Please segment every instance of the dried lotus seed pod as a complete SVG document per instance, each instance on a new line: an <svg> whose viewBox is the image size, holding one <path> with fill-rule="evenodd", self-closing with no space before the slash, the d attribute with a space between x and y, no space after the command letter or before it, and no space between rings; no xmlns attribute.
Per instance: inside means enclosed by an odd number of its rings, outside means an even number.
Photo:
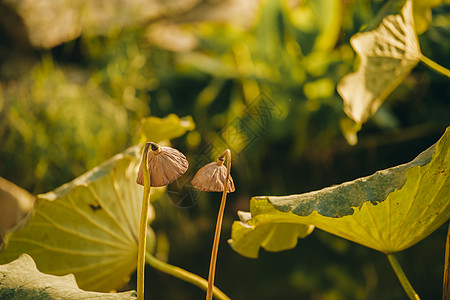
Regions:
<svg viewBox="0 0 450 300"><path fill-rule="evenodd" d="M147 157L148 166L150 177L150 185L153 187L159 187L164 186L176 180L185 173L188 167L188 163L185 156L179 151L170 147L161 147L154 143L150 143L152 151L149 151ZM136 182L141 185L144 185L142 165L140 165Z"/></svg>
<svg viewBox="0 0 450 300"><path fill-rule="evenodd" d="M217 162L213 162L206 165L201 168L197 173L191 182L194 187L199 190L204 191L223 192L224 187L224 183L227 175L227 168L223 164L223 158L218 158ZM228 180L227 193L234 192L235 188L233 180L230 174Z"/></svg>

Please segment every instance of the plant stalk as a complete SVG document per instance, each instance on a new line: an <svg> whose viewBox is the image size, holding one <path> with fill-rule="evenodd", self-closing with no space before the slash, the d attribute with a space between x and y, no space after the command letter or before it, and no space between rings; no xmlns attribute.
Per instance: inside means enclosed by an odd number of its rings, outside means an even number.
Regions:
<svg viewBox="0 0 450 300"><path fill-rule="evenodd" d="M150 183L150 177L148 169L147 159L150 143L147 143L143 151L141 164L143 169L144 185L143 200L141 214L138 247L137 272L137 300L144 300L144 282L145 260L146 239L147 231L147 227L148 211L150 199L150 192L151 188Z"/></svg>
<svg viewBox="0 0 450 300"><path fill-rule="evenodd" d="M386 253L386 254L391 265L393 269L404 289L408 296L411 300L420 300L420 298L411 285L403 270L395 256L391 253Z"/></svg>
<svg viewBox="0 0 450 300"><path fill-rule="evenodd" d="M180 279L199 287L204 290L207 290L208 282L203 278L199 276L189 272L181 268L171 265L160 260L155 257L147 252L146 255L146 262L151 266L156 269ZM229 300L231 299L220 290L216 287L214 287L213 292L214 296L218 299L223 300Z"/></svg>
<svg viewBox="0 0 450 300"><path fill-rule="evenodd" d="M442 66L430 59L422 55L420 60L429 67L435 71L450 78L450 70Z"/></svg>
<svg viewBox="0 0 450 300"><path fill-rule="evenodd" d="M450 300L450 222L449 225L446 242L445 255L444 271L443 290L443 300Z"/></svg>
<svg viewBox="0 0 450 300"><path fill-rule="evenodd" d="M208 279L208 285L206 299L208 300L212 300L213 294L213 290L215 274L217 258L219 244L225 206L227 193L229 176L230 176L231 166L231 153L229 149L227 149L221 154L220 158L223 158L226 154L227 166L227 175L225 179L223 192L220 206L217 220L216 225L214 238L212 250L211 255L210 265Z"/></svg>

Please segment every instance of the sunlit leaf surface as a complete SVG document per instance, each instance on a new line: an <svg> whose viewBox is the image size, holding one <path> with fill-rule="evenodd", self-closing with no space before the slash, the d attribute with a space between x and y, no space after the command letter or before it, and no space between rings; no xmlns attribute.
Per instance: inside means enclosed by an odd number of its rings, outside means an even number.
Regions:
<svg viewBox="0 0 450 300"><path fill-rule="evenodd" d="M23 254L17 260L5 265L0 265L0 299L19 300L26 300L30 299L39 300L41 299L52 300L66 299L64 300L87 299L135 299L134 292L116 293L105 293L89 292L79 289L73 275L67 275L62 277L49 275L40 272L37 268L32 258L28 254Z"/></svg>
<svg viewBox="0 0 450 300"><path fill-rule="evenodd" d="M146 141L159 142L163 140L169 140L178 137L195 128L195 124L191 116L180 118L176 114L171 114L164 118L160 118L151 116L142 120L141 127L141 132L145 137Z"/></svg>
<svg viewBox="0 0 450 300"><path fill-rule="evenodd" d="M31 255L42 272L57 275L74 274L80 287L87 290L104 291L119 288L136 268L137 252L137 240L143 188L135 183L141 147L135 146L116 156L85 174L49 193L38 195L33 217L24 229L16 232L11 236L7 247L0 255L0 263L9 262L24 253ZM151 239L147 244L150 249L155 244ZM161 192L157 189L152 189L156 194ZM154 233L150 230L149 238Z"/></svg>
<svg viewBox="0 0 450 300"><path fill-rule="evenodd" d="M232 226L232 239L229 240L229 243L233 249L242 255L253 258L258 257L260 247L262 247L267 251L276 252L290 249L295 247L299 238L303 238L310 234L314 229L313 225L296 224L295 222L282 222L274 213L272 216L268 216L264 222L268 224L259 223L256 226L250 225L254 222L247 223L251 218L251 213L247 212L238 212L241 222L234 222Z"/></svg>
<svg viewBox="0 0 450 300"><path fill-rule="evenodd" d="M345 76L339 83L337 89L344 101L344 109L347 115L357 123L362 124L374 114L389 94L399 85L421 58L421 54L416 34L414 30L414 23L412 15L412 0L407 0L400 14L386 16L377 28L367 32L359 33L352 37L350 41L355 51L359 54L361 61L357 71Z"/></svg>
<svg viewBox="0 0 450 300"><path fill-rule="evenodd" d="M239 240L263 227L278 224L295 225L299 224L312 225L331 233L380 251L389 253L403 250L413 245L426 237L450 218L450 127L436 144L420 154L416 159L409 163L378 172L373 175L335 186L304 194L279 197L256 197L251 200L250 210L252 214L233 224L231 245L243 245L244 241ZM235 249L241 254L254 257L255 244ZM260 237L255 243L259 243L265 237ZM291 235L286 243L293 241ZM296 227L286 227L287 231ZM244 229L250 232L242 234Z"/></svg>

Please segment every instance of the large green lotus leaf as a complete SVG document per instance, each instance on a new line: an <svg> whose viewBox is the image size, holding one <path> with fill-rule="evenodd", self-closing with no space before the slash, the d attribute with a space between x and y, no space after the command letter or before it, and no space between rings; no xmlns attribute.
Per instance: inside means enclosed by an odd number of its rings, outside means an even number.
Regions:
<svg viewBox="0 0 450 300"><path fill-rule="evenodd" d="M101 165L50 193L38 195L32 217L27 226L11 235L5 250L0 255L0 263L9 262L24 253L31 255L42 272L55 275L74 274L81 288L96 291L108 291L121 287L136 267L139 224L143 187L135 183L141 152L141 146L135 146L115 156ZM152 189L154 198L161 194L161 189ZM155 243L150 239L147 245L150 249ZM150 230L149 238L154 233Z"/></svg>
<svg viewBox="0 0 450 300"><path fill-rule="evenodd" d="M422 153L410 163L378 172L370 176L309 193L280 197L258 197L252 198L250 207L251 217L235 222L232 229L232 245L244 244L240 239L246 236L241 233L243 227L256 231L261 227L273 224L298 224L311 225L336 235L377 250L388 253L400 251L413 245L426 237L450 218L450 126L442 138L434 145ZM235 249L243 255L249 254L247 249Z"/></svg>
<svg viewBox="0 0 450 300"><path fill-rule="evenodd" d="M136 299L134 292L114 293L105 293L89 292L79 289L73 275L59 276L50 275L39 272L32 258L26 254L22 254L19 258L8 264L4 265L0 265L0 299L19 300L56 300L63 299L67 300L84 299L103 299L107 300L120 299Z"/></svg>
<svg viewBox="0 0 450 300"><path fill-rule="evenodd" d="M400 14L389 15L383 18L381 23L376 29L354 35L349 42L360 57L360 66L356 72L344 76L336 87L344 102L344 110L349 117L359 124L366 122L377 110L389 94L399 85L421 58L421 54L412 16L412 0L407 0Z"/></svg>
<svg viewBox="0 0 450 300"><path fill-rule="evenodd" d="M163 118L154 117L152 116L142 119L141 124L141 132L144 136L146 141L151 141L157 143L164 140L169 140L181 136L187 132L195 129L195 124L191 116L188 116L181 118L174 114L169 114L167 117Z"/></svg>

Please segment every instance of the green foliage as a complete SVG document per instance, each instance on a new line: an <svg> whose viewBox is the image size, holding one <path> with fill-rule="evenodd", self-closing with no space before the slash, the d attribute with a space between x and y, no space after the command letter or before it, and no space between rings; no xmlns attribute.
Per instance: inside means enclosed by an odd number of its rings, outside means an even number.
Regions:
<svg viewBox="0 0 450 300"><path fill-rule="evenodd" d="M289 233L311 225L352 241L386 253L401 251L415 244L429 235L450 218L450 177L448 173L450 166L450 127L441 139L432 147L422 153L410 163L378 172L370 176L317 191L298 195L275 197L256 197L251 200L250 216L241 214L241 221L233 224L232 238L230 243L235 250L244 255L251 257L257 257L257 246L266 247L261 238L255 238L259 233L261 227L277 229L282 224ZM300 235L286 234L284 243L294 246L297 238L307 235L304 233ZM241 239L248 239L252 242L244 243Z"/></svg>
<svg viewBox="0 0 450 300"><path fill-rule="evenodd" d="M75 275L81 287L89 290L107 291L121 287L129 279L129 275L135 270L137 253L137 241L142 195L142 187L135 183L140 161L141 144L126 150L81 176L49 193L38 195L32 218L26 227L8 237L8 243L5 251L0 254L0 261L5 262L16 258L22 253L28 253L33 256L40 269L47 273L61 275L71 273ZM153 117L143 120L141 133L157 142L182 135L195 126L191 117L181 119L175 115L171 115L164 119ZM151 254L155 245L155 234L150 228L147 235L147 249ZM151 198L155 201L164 194L165 188L153 188ZM150 205L148 222L154 220L154 210Z"/></svg>
<svg viewBox="0 0 450 300"><path fill-rule="evenodd" d="M49 274L62 275L73 273L81 287L88 290L107 291L121 287L128 279L129 275L135 270L137 253L137 238L139 230L140 205L142 196L142 187L135 183L139 163L140 147L134 147L114 157L98 167L50 193L38 195L32 219L25 228L12 234L6 248L0 255L0 259L3 263L15 259L23 253L28 253L33 257L40 270ZM148 245L149 249L155 246L154 234L150 229ZM153 209L148 220L151 221L154 217Z"/></svg>
<svg viewBox="0 0 450 300"><path fill-rule="evenodd" d="M103 299L107 300L120 299L136 299L134 292L114 293L105 293L89 292L79 289L73 275L67 275L62 277L49 275L39 272L32 258L26 254L22 254L19 258L8 264L0 265L1 286L0 291L0 298L13 300L26 299L44 300L71 299Z"/></svg>
<svg viewBox="0 0 450 300"><path fill-rule="evenodd" d="M321 135L328 131L328 139L339 135L339 128L335 125L342 115L342 108L335 87L339 78L349 67L350 61L343 62L343 57L347 58L352 56L347 45L337 45L339 31L341 27L341 1L306 1L292 7L284 1L270 0L262 5L258 21L250 29L234 26L225 27L214 23L196 24L190 25L193 31L201 42L200 46L192 51L176 55L178 64L182 67L186 77L197 76L201 80L200 91L194 97L193 116L198 122L198 129L203 137L205 144L213 144L217 147L222 147L221 138L214 134L231 123L235 117L244 118L247 107L255 103L262 92L275 102L276 109L284 112L266 120L264 129L277 128L266 135L259 135L253 149L261 147L270 139L291 139L295 141L295 149L290 153L298 158L307 147L307 142L314 146L322 143L325 137ZM325 113L329 119L317 135L311 136L307 132L311 125L311 115ZM172 97L173 104L166 109L174 109L186 101L179 99L177 94L169 92ZM239 152L243 149L238 139L233 141L227 140L229 146ZM241 140L252 140L251 132L245 132ZM161 89L154 95L161 96L166 85L162 82ZM214 122L202 122L210 118ZM226 111L225 102L229 103Z"/></svg>
<svg viewBox="0 0 450 300"><path fill-rule="evenodd" d="M128 143L130 126L126 109L122 105L115 103L100 87L89 81L85 72L78 69L62 68L54 64L51 58L47 57L33 68L24 78L16 84L7 86L3 91L2 120L3 129L0 133L3 144L0 150L0 155L10 159L3 161L2 174L8 170L8 179L35 192L43 192L49 186L56 186L93 167L100 161L106 159L123 150L120 146ZM21 154L11 156L12 151ZM13 164L21 167L12 169Z"/></svg>
<svg viewBox="0 0 450 300"><path fill-rule="evenodd" d="M14 0L0 5L2 28L0 53L3 59L0 63L1 92L0 99L0 174L34 193L48 191L78 176L106 159L141 140L140 126L142 117L153 115L141 125L151 139L156 135L157 124L171 125L173 112L179 116L191 115L196 124L195 130L188 118L180 118L187 127L176 129L189 134L173 142L184 151L190 162L210 161L218 148L231 147L234 159L233 176L237 183L237 193L230 198L230 210L247 209L249 193L279 195L308 191L368 174L378 169L394 165L415 154L419 145L428 145L450 121L447 79L440 77L419 65L406 73L376 112L363 126L344 115L342 99L335 90L338 83L358 62L348 40L362 30L374 29L386 16L381 9L387 1L287 0L201 2L168 0L164 2L133 0L98 3L41 1L36 5L33 1ZM255 263L224 249L220 251L226 258L219 268L222 277L220 285L234 299L312 298L337 299L397 299L396 285L369 250L365 251L344 240L336 240L322 232L309 239L304 245L281 256L265 254ZM170 244L158 244L157 257L166 257L202 275L206 268L199 261L209 254L211 211L217 204L202 197L188 210L173 209L171 186L163 201L151 202L157 208L157 219L152 225L158 236L170 239ZM414 0L414 22L422 53L448 67L450 56L448 4L439 5L441 1ZM266 224L253 231L243 230L241 239L232 245L236 248L252 248L251 253L257 253L261 244L271 252L289 248L313 229L302 224ZM431 298L436 298L436 279L440 274L438 257L440 246L432 242L428 248L413 247L404 257L415 257L412 253L431 256L435 269L427 268L425 281L420 270L415 278ZM197 299L202 296L175 282L154 274L151 284L153 298L176 298ZM272 106L269 114L254 115L251 109L263 107L268 98ZM388 1L397 7L396 15L405 1ZM361 262L353 264L341 263L345 258ZM298 263L298 254L312 258ZM226 213L224 225L232 223ZM351 149L344 140L352 144L359 143ZM432 241L440 241L438 232ZM188 190L177 194L181 199ZM155 121L156 116L168 118ZM235 272L242 267L246 272Z"/></svg>

